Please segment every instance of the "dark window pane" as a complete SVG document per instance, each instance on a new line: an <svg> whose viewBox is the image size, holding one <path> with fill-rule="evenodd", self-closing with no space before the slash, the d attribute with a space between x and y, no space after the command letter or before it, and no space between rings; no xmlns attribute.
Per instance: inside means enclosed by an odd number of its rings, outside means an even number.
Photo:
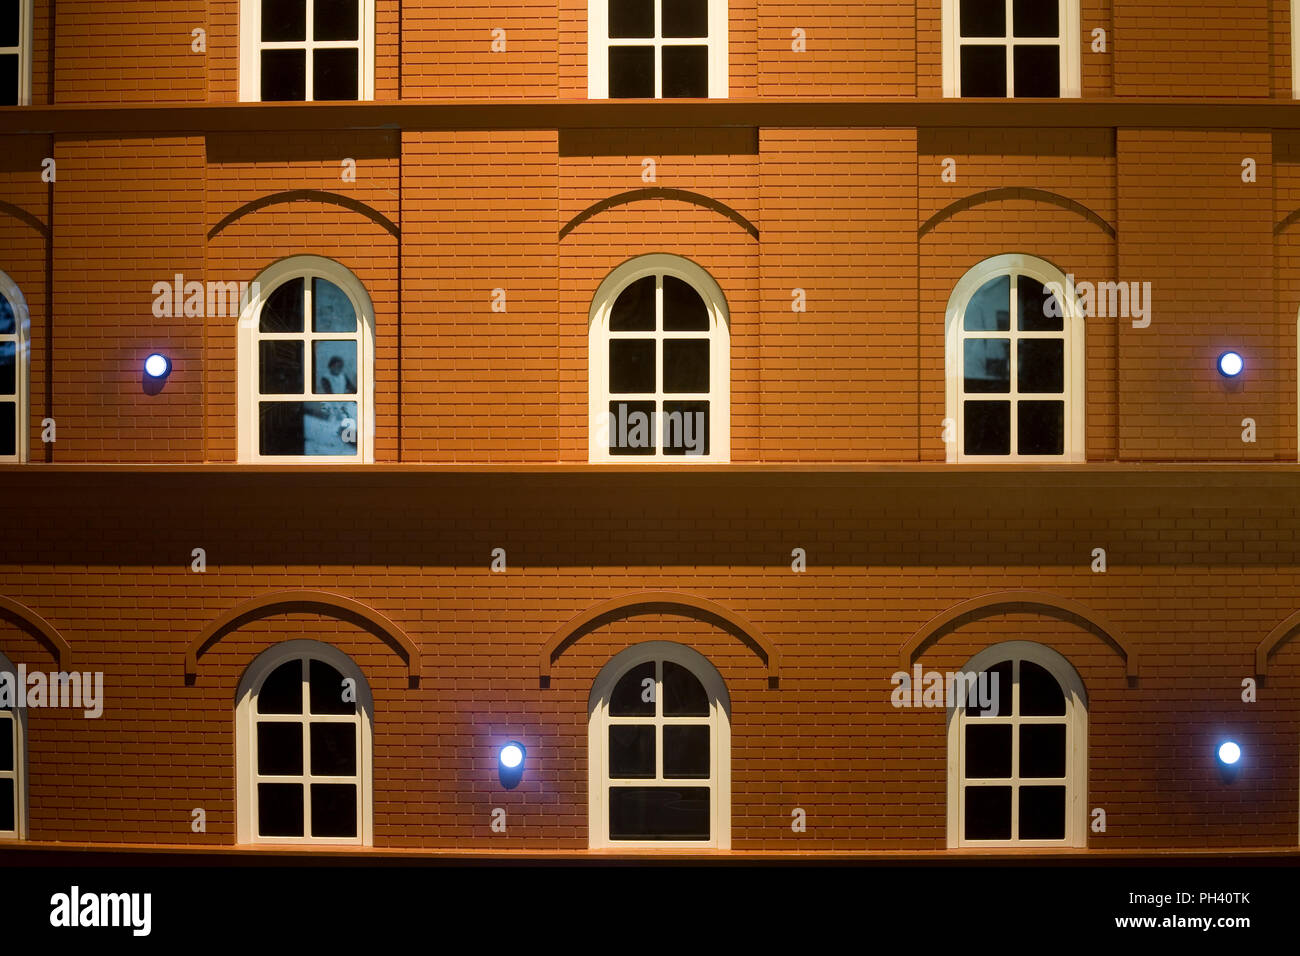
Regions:
<svg viewBox="0 0 1300 956"><path fill-rule="evenodd" d="M1028 716L1063 716L1066 712L1064 695L1059 683L1047 670L1030 661L1020 661L1020 714Z"/></svg>
<svg viewBox="0 0 1300 956"><path fill-rule="evenodd" d="M1009 840L1011 836L1011 788L998 786L985 787L968 785L965 789L965 837L969 840Z"/></svg>
<svg viewBox="0 0 1300 956"><path fill-rule="evenodd" d="M18 105L19 97L19 54L5 54L0 56L0 105Z"/></svg>
<svg viewBox="0 0 1300 956"><path fill-rule="evenodd" d="M1009 778L1012 774L1012 728L1010 724L991 724L971 721L965 725L965 776L969 779Z"/></svg>
<svg viewBox="0 0 1300 956"><path fill-rule="evenodd" d="M355 332L357 321L356 314L351 302L344 292L328 280L317 277L312 279L313 318L312 323L313 332Z"/></svg>
<svg viewBox="0 0 1300 956"><path fill-rule="evenodd" d="M313 377L314 389L317 394L355 394L357 390L357 374L356 365L357 345L355 341L318 341L313 342Z"/></svg>
<svg viewBox="0 0 1300 956"><path fill-rule="evenodd" d="M263 340L259 342L259 386L261 394L300 394L303 390L303 342L299 340Z"/></svg>
<svg viewBox="0 0 1300 956"><path fill-rule="evenodd" d="M966 331L1008 331L1010 312L1010 276L1004 275L991 279L972 295L966 307L963 318L963 326Z"/></svg>
<svg viewBox="0 0 1300 956"><path fill-rule="evenodd" d="M261 101L301 101L306 99L306 74L305 51L300 49L288 50L261 50Z"/></svg>
<svg viewBox="0 0 1300 956"><path fill-rule="evenodd" d="M299 714L303 713L302 700L302 662L296 659L280 665L264 680L257 696L257 712L263 714Z"/></svg>
<svg viewBox="0 0 1300 956"><path fill-rule="evenodd" d="M357 452L357 415L355 402L302 402L303 454L313 456L355 456Z"/></svg>
<svg viewBox="0 0 1300 956"><path fill-rule="evenodd" d="M259 327L261 332L276 332L281 333L300 332L304 331L304 279L296 278L285 282L274 289L268 296L260 314Z"/></svg>
<svg viewBox="0 0 1300 956"><path fill-rule="evenodd" d="M315 40L359 40L359 0L314 0L314 16L313 31Z"/></svg>
<svg viewBox="0 0 1300 956"><path fill-rule="evenodd" d="M968 697L967 717L992 716L1012 716L1013 684L1012 663L1009 659L986 669L983 684L990 699L997 703L996 713L985 715L978 699L978 683L976 687L976 699L972 700Z"/></svg>
<svg viewBox="0 0 1300 956"><path fill-rule="evenodd" d="M15 725L12 715L5 713L0 713L0 771L14 771L14 741Z"/></svg>
<svg viewBox="0 0 1300 956"><path fill-rule="evenodd" d="M357 790L354 784L311 784L312 837L351 838L357 836Z"/></svg>
<svg viewBox="0 0 1300 956"><path fill-rule="evenodd" d="M12 396L16 394L17 343L13 341L0 341L0 395Z"/></svg>
<svg viewBox="0 0 1300 956"><path fill-rule="evenodd" d="M655 94L655 48L648 46L617 46L609 48L609 98L653 98Z"/></svg>
<svg viewBox="0 0 1300 956"><path fill-rule="evenodd" d="M663 715L670 717L707 717L710 713L710 701L703 685L690 670L672 661L665 661L663 665L663 692L664 700Z"/></svg>
<svg viewBox="0 0 1300 956"><path fill-rule="evenodd" d="M668 393L707 393L709 389L709 339L666 339L663 344L663 359L664 367L663 392Z"/></svg>
<svg viewBox="0 0 1300 956"><path fill-rule="evenodd" d="M306 39L306 0L262 0L262 41L300 41Z"/></svg>
<svg viewBox="0 0 1300 956"><path fill-rule="evenodd" d="M309 663L310 713L322 715L347 715L356 713L356 709L354 688L349 685L348 701L344 699L345 686L342 674L330 665L317 659L312 659Z"/></svg>
<svg viewBox="0 0 1300 956"><path fill-rule="evenodd" d="M1018 403L1018 453L1022 455L1060 455L1064 453L1064 403L1060 401L1033 401L1023 400Z"/></svg>
<svg viewBox="0 0 1300 956"><path fill-rule="evenodd" d="M1006 36L1005 14L1005 0L960 0L960 35L964 37L991 37Z"/></svg>
<svg viewBox="0 0 1300 956"><path fill-rule="evenodd" d="M710 329L710 319L707 307L703 299L692 285L674 276L666 275L663 279L663 328L667 331L706 331Z"/></svg>
<svg viewBox="0 0 1300 956"><path fill-rule="evenodd" d="M0 47L16 47L20 45L20 0L0 0Z"/></svg>
<svg viewBox="0 0 1300 956"><path fill-rule="evenodd" d="M651 788L611 787L609 793L609 835L613 840L709 840L710 788Z"/></svg>
<svg viewBox="0 0 1300 956"><path fill-rule="evenodd" d="M1063 316L1061 307L1054 294L1039 281L1029 276L1019 275L1017 279L1018 316L1018 328L1022 331L1058 331L1063 329Z"/></svg>
<svg viewBox="0 0 1300 956"><path fill-rule="evenodd" d="M312 723L310 727L311 773L315 776L350 776L356 774L356 726L351 722L341 723Z"/></svg>
<svg viewBox="0 0 1300 956"><path fill-rule="evenodd" d="M11 831L16 831L16 804L15 781L9 777L0 781L0 830Z"/></svg>
<svg viewBox="0 0 1300 956"><path fill-rule="evenodd" d="M655 665L653 660L636 666L625 673L616 684L611 694L609 704L609 715L614 716L653 716L656 711L654 695Z"/></svg>
<svg viewBox="0 0 1300 956"><path fill-rule="evenodd" d="M1023 393L1045 393L1060 394L1064 387L1064 370L1063 353L1064 343L1062 339L1021 339L1018 344L1017 374L1018 390Z"/></svg>
<svg viewBox="0 0 1300 956"><path fill-rule="evenodd" d="M1065 786L1030 786L1019 788L1019 838L1025 840L1065 839Z"/></svg>
<svg viewBox="0 0 1300 956"><path fill-rule="evenodd" d="M303 771L302 725L297 722L258 722L257 727L257 773L263 775L300 775Z"/></svg>
<svg viewBox="0 0 1300 956"><path fill-rule="evenodd" d="M16 319L14 311L10 302L4 297L0 295L0 334L7 335L16 333Z"/></svg>
<svg viewBox="0 0 1300 956"><path fill-rule="evenodd" d="M313 100L322 101L357 100L359 96L359 80L358 51L354 49L318 49L313 52L314 63Z"/></svg>
<svg viewBox="0 0 1300 956"><path fill-rule="evenodd" d="M706 725L667 726L663 727L663 774L665 778L708 778L710 774L710 727Z"/></svg>
<svg viewBox="0 0 1300 956"><path fill-rule="evenodd" d="M709 455L709 401L665 401L663 407L662 438L665 455Z"/></svg>
<svg viewBox="0 0 1300 956"><path fill-rule="evenodd" d="M1015 97L1060 97L1060 48L1056 45L1018 45L1014 47Z"/></svg>
<svg viewBox="0 0 1300 956"><path fill-rule="evenodd" d="M608 430L610 455L652 455L656 447L656 403L652 401L610 402Z"/></svg>
<svg viewBox="0 0 1300 956"><path fill-rule="evenodd" d="M1004 46L962 45L961 50L961 96L966 97L1005 97L1007 93L1006 58Z"/></svg>
<svg viewBox="0 0 1300 956"><path fill-rule="evenodd" d="M674 38L708 38L708 0L662 0L662 36Z"/></svg>
<svg viewBox="0 0 1300 956"><path fill-rule="evenodd" d="M0 402L0 456L11 456L17 454L17 404L13 402Z"/></svg>
<svg viewBox="0 0 1300 956"><path fill-rule="evenodd" d="M654 0L609 0L609 37L614 38L649 38L654 36Z"/></svg>
<svg viewBox="0 0 1300 956"><path fill-rule="evenodd" d="M655 727L651 725L610 725L609 730L609 777L615 779L654 778L656 774L655 745Z"/></svg>
<svg viewBox="0 0 1300 956"><path fill-rule="evenodd" d="M306 402L261 402L259 408L259 453L263 455L304 455L305 439L304 425Z"/></svg>
<svg viewBox="0 0 1300 956"><path fill-rule="evenodd" d="M300 837L304 835L304 821L303 788L301 784L258 783L258 834L263 837L282 836Z"/></svg>
<svg viewBox="0 0 1300 956"><path fill-rule="evenodd" d="M1058 35L1058 0L1013 0L1013 35L1017 37L1054 37Z"/></svg>
<svg viewBox="0 0 1300 956"><path fill-rule="evenodd" d="M1006 393L1010 391L1010 339L969 338L965 340L963 347L964 386L966 393Z"/></svg>
<svg viewBox="0 0 1300 956"><path fill-rule="evenodd" d="M652 275L637 280L630 284L619 294L612 307L609 322L610 331L654 331L656 327L656 318L655 313L656 277Z"/></svg>
<svg viewBox="0 0 1300 956"><path fill-rule="evenodd" d="M1066 765L1066 727L1062 724L1025 724L1020 726L1020 747L1018 776L1022 778L1064 778Z"/></svg>
<svg viewBox="0 0 1300 956"><path fill-rule="evenodd" d="M964 454L969 455L1005 455L1010 453L1010 401L966 401L964 411L963 434Z"/></svg>
<svg viewBox="0 0 1300 956"><path fill-rule="evenodd" d="M655 341L648 339L611 339L609 343L609 376L611 393L653 393L656 389L655 358Z"/></svg>
<svg viewBox="0 0 1300 956"><path fill-rule="evenodd" d="M662 96L666 98L676 98L691 97L704 98L708 96L708 48L702 45L687 46L665 46L662 50Z"/></svg>

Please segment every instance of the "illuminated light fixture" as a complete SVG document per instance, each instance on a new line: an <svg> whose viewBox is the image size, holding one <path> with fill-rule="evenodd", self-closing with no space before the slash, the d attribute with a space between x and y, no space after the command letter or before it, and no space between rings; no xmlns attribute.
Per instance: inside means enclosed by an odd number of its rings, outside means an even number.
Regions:
<svg viewBox="0 0 1300 956"><path fill-rule="evenodd" d="M1244 360L1240 354L1229 350L1218 357L1218 368L1221 374L1226 377L1231 378L1235 377L1243 371L1244 367Z"/></svg>
<svg viewBox="0 0 1300 956"><path fill-rule="evenodd" d="M1221 763L1226 766L1233 766L1240 760L1242 753L1240 746L1236 742L1228 740L1222 743L1219 747L1217 753L1218 758Z"/></svg>
<svg viewBox="0 0 1300 956"><path fill-rule="evenodd" d="M161 379L167 376L171 370L171 364L169 359L161 353L153 353L146 358L144 365L145 372L150 378L157 379Z"/></svg>
<svg viewBox="0 0 1300 956"><path fill-rule="evenodd" d="M526 750L519 742L511 741L504 745L499 752L499 760L503 768L507 770L514 770L522 766Z"/></svg>

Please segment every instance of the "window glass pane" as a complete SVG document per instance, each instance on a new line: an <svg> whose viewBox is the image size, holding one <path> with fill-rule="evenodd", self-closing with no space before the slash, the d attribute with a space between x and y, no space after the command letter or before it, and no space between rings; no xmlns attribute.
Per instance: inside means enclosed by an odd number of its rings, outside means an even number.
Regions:
<svg viewBox="0 0 1300 956"><path fill-rule="evenodd" d="M708 96L708 48L703 45L685 46L664 46L662 50L662 96L666 98L677 98L692 97L703 98Z"/></svg>
<svg viewBox="0 0 1300 956"><path fill-rule="evenodd" d="M1006 35L1005 12L1005 0L959 0L960 10L960 35L964 37L997 37Z"/></svg>
<svg viewBox="0 0 1300 956"><path fill-rule="evenodd" d="M1019 795L1020 812L1019 817L1019 838L1025 840L1065 839L1065 786L1028 786L1020 788Z"/></svg>
<svg viewBox="0 0 1300 956"><path fill-rule="evenodd" d="M314 40L355 40L359 38L359 0L314 0L313 21Z"/></svg>
<svg viewBox="0 0 1300 956"><path fill-rule="evenodd" d="M1029 276L1019 275L1017 279L1018 317L1018 328L1022 331L1059 331L1063 329L1063 316L1060 304L1053 293L1039 281Z"/></svg>
<svg viewBox="0 0 1300 956"><path fill-rule="evenodd" d="M1008 724L995 724L971 721L965 724L965 777L971 779L1009 778L1012 774L1012 726Z"/></svg>
<svg viewBox="0 0 1300 956"><path fill-rule="evenodd" d="M1005 47L986 45L962 45L961 50L961 96L966 97L1005 97L1007 93L1007 80Z"/></svg>
<svg viewBox="0 0 1300 956"><path fill-rule="evenodd" d="M356 704L352 699L344 700L345 686L342 674L329 664L316 658L309 661L310 705L312 714L323 715L344 715L356 713ZM356 696L349 684L347 697L352 698Z"/></svg>
<svg viewBox="0 0 1300 956"><path fill-rule="evenodd" d="M311 774L315 776L351 776L356 774L356 724L349 722L314 723L310 725Z"/></svg>
<svg viewBox="0 0 1300 956"><path fill-rule="evenodd" d="M611 787L609 791L609 838L616 840L708 840L710 836L709 822L710 814L709 788L633 787Z"/></svg>
<svg viewBox="0 0 1300 956"><path fill-rule="evenodd" d="M0 0L0 47L16 47L20 45L20 0Z"/></svg>
<svg viewBox="0 0 1300 956"><path fill-rule="evenodd" d="M676 38L708 38L708 0L662 0L662 36Z"/></svg>
<svg viewBox="0 0 1300 956"><path fill-rule="evenodd" d="M299 340L263 340L259 342L259 389L262 394L301 394L303 390L303 342Z"/></svg>
<svg viewBox="0 0 1300 956"><path fill-rule="evenodd" d="M1048 671L1032 661L1020 661L1020 714L1028 716L1062 716L1066 714L1064 694L1059 683Z"/></svg>
<svg viewBox="0 0 1300 956"><path fill-rule="evenodd" d="M654 331L656 327L655 308L656 277L652 275L637 280L630 284L620 293L612 307L609 322L610 331Z"/></svg>
<svg viewBox="0 0 1300 956"><path fill-rule="evenodd" d="M1010 339L969 338L964 341L964 388L967 393L1005 393L1010 391Z"/></svg>
<svg viewBox="0 0 1300 956"><path fill-rule="evenodd" d="M609 404L609 451L611 455L652 455L657 445L656 427L658 427L655 401L616 401Z"/></svg>
<svg viewBox="0 0 1300 956"><path fill-rule="evenodd" d="M15 780L11 778L0 780L0 830L11 831L16 831L16 799Z"/></svg>
<svg viewBox="0 0 1300 956"><path fill-rule="evenodd" d="M710 701L703 685L689 669L672 661L663 661L663 690L664 702L663 715L671 717L707 717L710 713Z"/></svg>
<svg viewBox="0 0 1300 956"><path fill-rule="evenodd" d="M1024 724L1019 727L1020 733L1020 747L1018 776L1022 778L1061 778L1065 777L1066 755L1066 728L1064 724Z"/></svg>
<svg viewBox="0 0 1300 956"><path fill-rule="evenodd" d="M315 341L313 345L313 377L316 394L355 394L357 390L356 383L356 365L357 343L353 341Z"/></svg>
<svg viewBox="0 0 1300 956"><path fill-rule="evenodd" d="M352 838L357 836L357 786L350 784L311 784L312 837Z"/></svg>
<svg viewBox="0 0 1300 956"><path fill-rule="evenodd" d="M709 389L709 339L666 339L663 344L664 379L663 391L667 393L707 393Z"/></svg>
<svg viewBox="0 0 1300 956"><path fill-rule="evenodd" d="M1000 786L966 786L965 791L965 835L967 840L1009 840L1011 836L1011 788Z"/></svg>
<svg viewBox="0 0 1300 956"><path fill-rule="evenodd" d="M266 41L300 41L306 39L306 0L262 0L262 31L261 40Z"/></svg>
<svg viewBox="0 0 1300 956"><path fill-rule="evenodd" d="M261 775L300 775L303 771L302 725L298 722L258 722L257 727L257 773Z"/></svg>
<svg viewBox="0 0 1300 956"><path fill-rule="evenodd" d="M353 456L357 454L357 407L355 402L302 402L303 454L311 456Z"/></svg>
<svg viewBox="0 0 1300 956"><path fill-rule="evenodd" d="M259 453L263 455L302 455L304 451L304 423L306 402L260 402L259 407Z"/></svg>
<svg viewBox="0 0 1300 956"><path fill-rule="evenodd" d="M263 837L282 836L303 837L304 824L303 788L301 784L258 783L258 834Z"/></svg>
<svg viewBox="0 0 1300 956"><path fill-rule="evenodd" d="M655 94L655 48L650 46L618 46L609 48L609 98L653 98Z"/></svg>
<svg viewBox="0 0 1300 956"><path fill-rule="evenodd" d="M312 322L313 332L355 332L357 327L356 313L347 295L337 286L325 279L314 276L312 283L313 317Z"/></svg>
<svg viewBox="0 0 1300 956"><path fill-rule="evenodd" d="M1033 401L1023 400L1018 403L1018 453L1022 455L1060 455L1064 453L1064 403L1060 401Z"/></svg>
<svg viewBox="0 0 1300 956"><path fill-rule="evenodd" d="M654 778L656 774L655 729L653 725L618 725L609 726L609 777L615 779Z"/></svg>
<svg viewBox="0 0 1300 956"><path fill-rule="evenodd" d="M1005 455L1010 453L1010 401L967 401L964 409L963 436L964 454L969 455Z"/></svg>
<svg viewBox="0 0 1300 956"><path fill-rule="evenodd" d="M277 667L263 682L257 694L257 712L263 714L299 714L303 713L302 688L302 660L295 659L286 662Z"/></svg>
<svg viewBox="0 0 1300 956"><path fill-rule="evenodd" d="M609 376L611 393L654 393L656 389L655 358L655 341L650 339L611 339L609 343Z"/></svg>
<svg viewBox="0 0 1300 956"><path fill-rule="evenodd" d="M313 101L328 101L357 100L359 96L359 52L355 49L315 49L313 53Z"/></svg>
<svg viewBox="0 0 1300 956"><path fill-rule="evenodd" d="M1019 37L1054 37L1058 35L1058 0L1013 0L1013 35Z"/></svg>
<svg viewBox="0 0 1300 956"><path fill-rule="evenodd" d="M0 455L8 456L17 455L17 404L13 402L0 402Z"/></svg>
<svg viewBox="0 0 1300 956"><path fill-rule="evenodd" d="M663 328L667 331L708 331L711 326L708 310L703 299L692 285L674 276L666 275L663 278Z"/></svg>
<svg viewBox="0 0 1300 956"><path fill-rule="evenodd" d="M992 716L1012 716L1013 684L1012 661L1007 660L986 669L983 684L990 699L997 702L996 714L984 714L984 709L980 704L978 699L972 700L969 697L966 712L967 717ZM979 682L976 686L976 699L979 695Z"/></svg>
<svg viewBox="0 0 1300 956"><path fill-rule="evenodd" d="M1061 393L1064 388L1064 340L1055 339L1021 339L1018 344L1017 377L1019 391L1023 393Z"/></svg>
<svg viewBox="0 0 1300 956"><path fill-rule="evenodd" d="M15 727L12 715L8 713L0 713L0 771L14 771L14 749L13 742Z"/></svg>
<svg viewBox="0 0 1300 956"><path fill-rule="evenodd" d="M17 362L16 357L17 343L11 340L7 341L0 340L0 395L16 395L16 378Z"/></svg>
<svg viewBox="0 0 1300 956"><path fill-rule="evenodd" d="M0 105L18 105L19 95L19 54L2 54L0 58Z"/></svg>
<svg viewBox="0 0 1300 956"><path fill-rule="evenodd" d="M275 50L263 49L261 53L261 101L302 101L306 99L306 76L305 51L301 49Z"/></svg>
<svg viewBox="0 0 1300 956"><path fill-rule="evenodd" d="M663 776L670 779L689 778L708 778L710 774L710 727L706 725L692 725L678 726L666 725L663 729Z"/></svg>
<svg viewBox="0 0 1300 956"><path fill-rule="evenodd" d="M649 38L654 36L654 0L609 0L609 37L614 38Z"/></svg>
<svg viewBox="0 0 1300 956"><path fill-rule="evenodd" d="M1008 331L1010 314L1010 276L1003 275L991 279L972 295L966 307L963 318L963 328L967 331Z"/></svg>
<svg viewBox="0 0 1300 956"><path fill-rule="evenodd" d="M708 455L710 450L709 401L665 401L663 407L662 438L665 455Z"/></svg>
<svg viewBox="0 0 1300 956"><path fill-rule="evenodd" d="M0 334L6 335L13 334L17 331L15 313L9 301L4 297L0 295Z"/></svg>
<svg viewBox="0 0 1300 956"><path fill-rule="evenodd" d="M296 278L285 282L274 289L267 297L260 316L259 327L261 332L287 333L304 331L303 315L304 311L304 279Z"/></svg>
<svg viewBox="0 0 1300 956"><path fill-rule="evenodd" d="M1060 97L1060 49L1058 45L1016 45L1014 49L1015 97Z"/></svg>
<svg viewBox="0 0 1300 956"><path fill-rule="evenodd" d="M649 661L627 671L619 680L612 691L609 703L609 715L614 716L652 716L656 713L655 690L655 662Z"/></svg>

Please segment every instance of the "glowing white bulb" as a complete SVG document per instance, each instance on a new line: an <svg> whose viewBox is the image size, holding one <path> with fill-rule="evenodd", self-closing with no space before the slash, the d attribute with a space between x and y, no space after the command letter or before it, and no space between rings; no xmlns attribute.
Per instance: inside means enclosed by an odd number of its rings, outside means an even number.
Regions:
<svg viewBox="0 0 1300 956"><path fill-rule="evenodd" d="M1218 750L1218 757L1221 762L1227 765L1235 764L1241 758L1241 749L1239 745L1232 741L1228 741L1221 744Z"/></svg>
<svg viewBox="0 0 1300 956"><path fill-rule="evenodd" d="M500 752L499 757L502 766L508 769L514 769L520 766L524 758L524 753L523 749L520 745L513 743L509 743L502 748Z"/></svg>
<svg viewBox="0 0 1300 956"><path fill-rule="evenodd" d="M1234 377L1240 374L1244 367L1244 361L1241 355L1235 352L1227 352L1220 356L1218 363L1220 372L1227 377Z"/></svg>
<svg viewBox="0 0 1300 956"><path fill-rule="evenodd" d="M145 370L148 375L154 378L160 378L166 375L170 369L170 362L163 354L155 353L147 357L145 361Z"/></svg>

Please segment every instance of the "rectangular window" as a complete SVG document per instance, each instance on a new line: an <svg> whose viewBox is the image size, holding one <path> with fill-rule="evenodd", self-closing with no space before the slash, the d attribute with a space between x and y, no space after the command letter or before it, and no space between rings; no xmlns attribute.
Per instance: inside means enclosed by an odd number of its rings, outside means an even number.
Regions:
<svg viewBox="0 0 1300 956"><path fill-rule="evenodd" d="M727 0L589 0L589 97L594 99L613 98L720 98L728 96Z"/></svg>
<svg viewBox="0 0 1300 956"><path fill-rule="evenodd" d="M30 105L31 88L32 0L0 0L0 105Z"/></svg>
<svg viewBox="0 0 1300 956"><path fill-rule="evenodd" d="M1079 0L943 0L943 77L945 97L1024 97L1043 98L1076 97L1080 95Z"/></svg>
<svg viewBox="0 0 1300 956"><path fill-rule="evenodd" d="M373 99L374 29L374 0L241 0L240 16L241 34L240 93L241 101L333 101Z"/></svg>

